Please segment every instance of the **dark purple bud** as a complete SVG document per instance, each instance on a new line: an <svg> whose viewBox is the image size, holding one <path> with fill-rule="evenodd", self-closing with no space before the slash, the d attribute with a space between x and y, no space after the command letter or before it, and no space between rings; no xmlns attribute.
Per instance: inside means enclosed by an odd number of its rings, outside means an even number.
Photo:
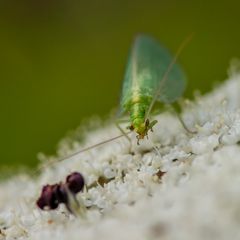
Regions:
<svg viewBox="0 0 240 240"><path fill-rule="evenodd" d="M42 189L41 195L37 201L37 206L41 209L43 210L47 208L48 209L55 209L57 208L59 204L58 200L56 196L57 188L57 184L53 185L45 185Z"/></svg>
<svg viewBox="0 0 240 240"><path fill-rule="evenodd" d="M57 194L59 195L57 195L59 203L63 203L67 204L68 202L68 196L66 191L66 187L62 184L59 184Z"/></svg>
<svg viewBox="0 0 240 240"><path fill-rule="evenodd" d="M74 194L76 194L82 190L84 186L84 179L82 175L78 172L75 172L71 173L71 174L67 176L66 180L66 184L69 190Z"/></svg>
<svg viewBox="0 0 240 240"><path fill-rule="evenodd" d="M79 204L76 199L75 194L79 192L83 189L84 185L84 181L83 177L80 173L76 172L71 173L73 174L68 175L66 179L66 183L61 183L50 185L45 185L42 189L41 195L40 196L36 203L39 208L43 210L52 210L56 209L59 205L60 203L64 203L71 214L72 212L73 214L72 206L70 206L74 203Z"/></svg>

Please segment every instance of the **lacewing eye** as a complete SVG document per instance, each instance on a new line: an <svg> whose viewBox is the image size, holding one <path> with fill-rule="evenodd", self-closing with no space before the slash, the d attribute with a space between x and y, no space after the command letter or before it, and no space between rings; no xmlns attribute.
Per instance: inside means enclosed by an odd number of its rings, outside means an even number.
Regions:
<svg viewBox="0 0 240 240"><path fill-rule="evenodd" d="M82 175L78 172L75 172L71 173L71 174L67 176L66 180L66 184L68 188L73 194L77 194L78 192L82 191L82 190L84 186L84 179Z"/></svg>

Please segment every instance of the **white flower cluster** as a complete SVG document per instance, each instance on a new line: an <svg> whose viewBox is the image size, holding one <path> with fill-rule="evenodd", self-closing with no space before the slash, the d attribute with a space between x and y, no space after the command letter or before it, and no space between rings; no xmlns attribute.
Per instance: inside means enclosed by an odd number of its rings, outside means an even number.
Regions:
<svg viewBox="0 0 240 240"><path fill-rule="evenodd" d="M175 116L168 113L164 113L155 117L159 121L148 138L142 141L137 146L134 132L131 136L132 143L123 137L47 167L42 170L38 178L33 178L26 175L20 175L1 183L0 188L0 239L27 239L36 240L45 239L72 240L76 239L93 240L121 239L132 240L159 239L170 240L174 239L183 240L211 240L240 239L240 145L240 75L234 73L228 81L208 95L198 97L195 102L186 102L182 116L187 127L197 133L193 134L186 131ZM42 211L36 207L36 201L39 196L43 185L64 181L66 176L73 171L80 171L87 182L83 192L78 194L77 198L87 209L84 217L75 217L68 212L63 205L53 211ZM66 139L61 142L57 157L40 157L46 161L53 161L85 147L105 140L120 134L113 124L105 124L105 126L85 134L84 144L78 140L83 130L79 129L72 139Z"/></svg>

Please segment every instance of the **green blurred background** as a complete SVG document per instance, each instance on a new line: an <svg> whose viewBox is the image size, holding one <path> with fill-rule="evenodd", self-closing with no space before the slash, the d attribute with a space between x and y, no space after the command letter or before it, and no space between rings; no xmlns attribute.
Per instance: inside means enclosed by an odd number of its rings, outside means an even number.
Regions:
<svg viewBox="0 0 240 240"><path fill-rule="evenodd" d="M120 1L106 0L72 1L54 0L24 1L0 0L0 107L1 111L0 124L1 128L0 133L1 159L0 166L6 165L14 167L22 165L34 166L37 162L36 154L41 151L49 154L54 153L57 142L70 130L76 128L82 119L95 115L105 116L112 108L117 107L128 51L133 38L138 33L149 33L160 41L174 53L183 39L191 33L195 32L194 38L181 55L179 60L185 70L189 80L186 96L190 97L194 89L199 89L203 92L209 91L215 82L223 81L227 76L226 72L231 58L240 56L239 1L192 1L176 0Z"/></svg>

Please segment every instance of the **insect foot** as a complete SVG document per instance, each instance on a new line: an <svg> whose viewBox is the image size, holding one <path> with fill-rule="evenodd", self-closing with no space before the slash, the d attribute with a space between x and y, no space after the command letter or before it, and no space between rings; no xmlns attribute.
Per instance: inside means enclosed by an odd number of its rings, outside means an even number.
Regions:
<svg viewBox="0 0 240 240"><path fill-rule="evenodd" d="M64 203L69 212L75 215L83 215L83 212L85 212L85 208L82 203L81 206L76 197L76 194L83 190L84 184L84 179L82 175L78 172L74 172L72 173L66 177L66 182L64 183L61 182L56 184L51 185L47 184L48 185L43 186L41 194L39 198L36 203L39 208L43 210L53 210L58 208L59 204Z"/></svg>

